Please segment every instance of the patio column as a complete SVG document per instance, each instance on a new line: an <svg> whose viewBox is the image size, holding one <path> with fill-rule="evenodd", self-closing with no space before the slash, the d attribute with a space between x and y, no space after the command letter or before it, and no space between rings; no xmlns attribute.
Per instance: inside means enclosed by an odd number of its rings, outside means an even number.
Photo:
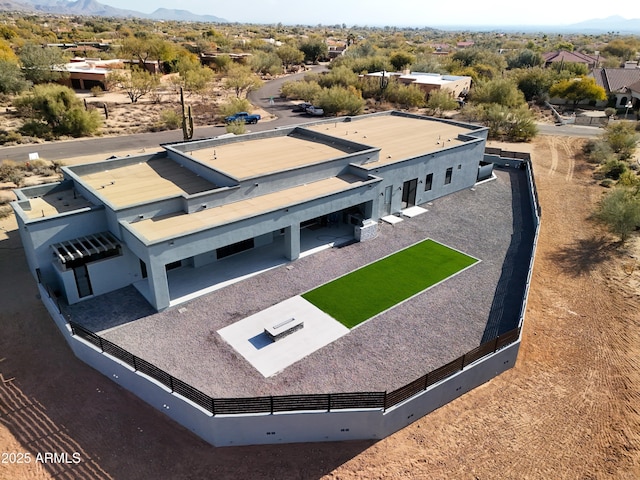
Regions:
<svg viewBox="0 0 640 480"><path fill-rule="evenodd" d="M167 275L165 266L163 263L151 260L148 265L148 277L151 301L152 304L159 312L169 307L170 299Z"/></svg>
<svg viewBox="0 0 640 480"><path fill-rule="evenodd" d="M285 254L286 258L290 260L294 260L298 258L300 254L300 226L299 222L285 228L284 234L285 240Z"/></svg>

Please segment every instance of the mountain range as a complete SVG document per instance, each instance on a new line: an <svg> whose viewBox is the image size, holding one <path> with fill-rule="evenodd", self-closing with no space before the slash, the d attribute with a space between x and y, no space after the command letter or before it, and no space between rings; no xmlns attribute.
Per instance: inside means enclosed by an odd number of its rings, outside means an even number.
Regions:
<svg viewBox="0 0 640 480"><path fill-rule="evenodd" d="M62 0L0 0L0 11L11 11L90 16L120 17L131 18L146 18L154 20L162 20L185 21L217 23L228 23L225 19L211 15L202 15L194 14L186 10L160 8L149 14L142 13L137 11L112 7L94 0L78 0L74 1Z"/></svg>
<svg viewBox="0 0 640 480"><path fill-rule="evenodd" d="M221 23L228 23L228 20L211 15L201 15L192 13L186 10L159 8L149 15L137 11L112 7L94 0L0 0L0 11L13 11L90 16L122 17L129 18L145 18L155 20L164 20ZM465 25L432 26L443 30L504 31L537 32L578 33L593 34L597 33L614 32L621 34L640 34L640 19L628 19L618 16L610 16L605 18L588 20L582 22L564 25L513 25L509 26L501 25L492 26L488 25L479 26Z"/></svg>

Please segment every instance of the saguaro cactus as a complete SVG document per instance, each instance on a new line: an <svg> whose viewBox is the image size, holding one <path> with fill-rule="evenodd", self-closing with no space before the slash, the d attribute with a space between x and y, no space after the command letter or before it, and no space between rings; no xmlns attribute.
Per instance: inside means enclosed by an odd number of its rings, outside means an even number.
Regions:
<svg viewBox="0 0 640 480"><path fill-rule="evenodd" d="M184 100L183 89L181 86L180 91L180 97L182 109L182 123L183 137L185 141L192 139L194 131L192 114L191 110L191 106L188 106L185 113L185 107Z"/></svg>

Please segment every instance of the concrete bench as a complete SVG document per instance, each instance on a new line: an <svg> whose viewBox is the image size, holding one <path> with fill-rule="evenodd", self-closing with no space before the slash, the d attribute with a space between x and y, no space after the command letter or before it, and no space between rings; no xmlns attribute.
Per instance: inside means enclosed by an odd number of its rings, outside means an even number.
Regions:
<svg viewBox="0 0 640 480"><path fill-rule="evenodd" d="M274 342L279 340L303 328L304 322L301 320L293 318L290 318L286 320L273 325L265 327L264 331L269 338Z"/></svg>

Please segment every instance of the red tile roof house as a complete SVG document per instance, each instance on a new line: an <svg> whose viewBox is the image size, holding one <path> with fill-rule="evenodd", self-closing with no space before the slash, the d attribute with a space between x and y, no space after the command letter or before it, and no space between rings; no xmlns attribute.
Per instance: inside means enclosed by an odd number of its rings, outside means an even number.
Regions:
<svg viewBox="0 0 640 480"><path fill-rule="evenodd" d="M625 108L630 101L634 110L640 108L640 70L637 65L630 68L608 68L594 69L591 75L595 78L596 83L601 86L606 90L608 96L615 96L615 108Z"/></svg>
<svg viewBox="0 0 640 480"><path fill-rule="evenodd" d="M571 52L563 50L558 51L543 53L543 59L546 67L548 67L554 63L577 63L584 64L588 67L589 71L597 66L599 59L579 52Z"/></svg>

